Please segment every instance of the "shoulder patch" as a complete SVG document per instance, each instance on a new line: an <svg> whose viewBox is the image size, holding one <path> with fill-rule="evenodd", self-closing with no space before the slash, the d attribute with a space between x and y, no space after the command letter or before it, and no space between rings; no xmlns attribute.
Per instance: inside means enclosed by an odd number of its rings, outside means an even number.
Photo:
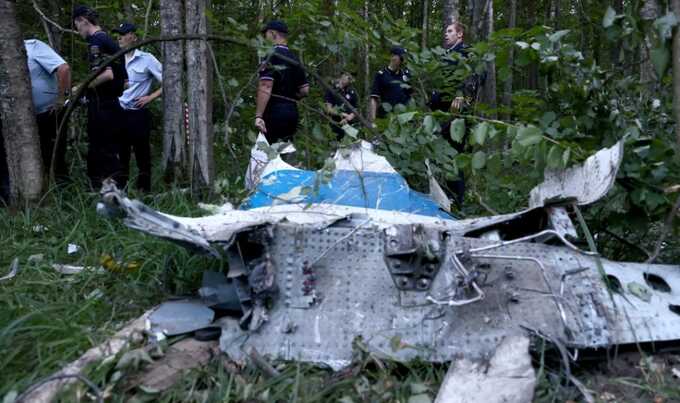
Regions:
<svg viewBox="0 0 680 403"><path fill-rule="evenodd" d="M383 70L379 70L378 73L379 74L381 75L385 73L384 72Z"/></svg>

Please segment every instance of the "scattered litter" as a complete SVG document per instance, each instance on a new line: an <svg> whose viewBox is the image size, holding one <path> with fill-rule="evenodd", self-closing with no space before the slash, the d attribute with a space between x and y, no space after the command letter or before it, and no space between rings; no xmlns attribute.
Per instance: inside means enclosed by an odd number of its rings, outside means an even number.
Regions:
<svg viewBox="0 0 680 403"><path fill-rule="evenodd" d="M91 271L97 273L105 273L106 271L103 267L96 268L88 266L80 266L64 264L52 264L53 269L61 274L68 275L78 274L84 271Z"/></svg>
<svg viewBox="0 0 680 403"><path fill-rule="evenodd" d="M0 281L5 281L11 279L16 276L19 270L19 260L18 258L14 258L14 259L10 265L10 270L8 274L0 278Z"/></svg>
<svg viewBox="0 0 680 403"><path fill-rule="evenodd" d="M42 262L44 259L44 254L33 254L35 255L30 255L27 260L28 264L34 265L35 264Z"/></svg>
<svg viewBox="0 0 680 403"><path fill-rule="evenodd" d="M49 230L49 228L41 224L34 225L32 229L34 233L43 233Z"/></svg>
<svg viewBox="0 0 680 403"><path fill-rule="evenodd" d="M116 273L127 273L132 272L137 270L141 267L141 263L137 261L123 262L119 260L114 259L111 255L103 254L100 258L100 262L103 268L109 271Z"/></svg>
<svg viewBox="0 0 680 403"><path fill-rule="evenodd" d="M75 244L69 243L67 247L67 251L68 255L73 255L81 251L81 247L79 245Z"/></svg>
<svg viewBox="0 0 680 403"><path fill-rule="evenodd" d="M167 336L177 335L191 332L208 327L213 321L215 315L214 311L204 305L201 301L193 300L182 300L178 301L169 301L161 304L159 308L150 315L150 327L153 334L160 332Z"/></svg>
<svg viewBox="0 0 680 403"><path fill-rule="evenodd" d="M88 300L95 299L100 299L104 294L102 290L98 288L88 294L88 295L84 298Z"/></svg>

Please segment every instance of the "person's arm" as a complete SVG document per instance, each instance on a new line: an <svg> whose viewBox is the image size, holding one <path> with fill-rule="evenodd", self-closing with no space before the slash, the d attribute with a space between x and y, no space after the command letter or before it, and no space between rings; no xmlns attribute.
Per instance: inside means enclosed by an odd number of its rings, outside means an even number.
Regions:
<svg viewBox="0 0 680 403"><path fill-rule="evenodd" d="M113 80L114 78L113 70L109 67L110 68L107 68L89 84L89 88L95 88L100 85Z"/></svg>
<svg viewBox="0 0 680 403"><path fill-rule="evenodd" d="M299 87L296 95L297 97L297 99L301 99L309 95L309 84L303 84L303 85Z"/></svg>
<svg viewBox="0 0 680 403"><path fill-rule="evenodd" d="M162 92L162 87L159 87L157 90L152 93L148 95L139 97L135 99L136 103L135 102L135 107L140 108L142 108L157 98L161 96Z"/></svg>
<svg viewBox="0 0 680 403"><path fill-rule="evenodd" d="M375 96L371 96L371 99L369 111L369 120L370 122L374 122L376 118L376 116L378 105L378 101L379 99Z"/></svg>
<svg viewBox="0 0 680 403"><path fill-rule="evenodd" d="M263 115L267 105L270 99L273 85L273 80L262 79L259 81L258 88L256 98L256 104L255 125L262 133L266 133L267 131L266 125L263 119Z"/></svg>
<svg viewBox="0 0 680 403"><path fill-rule="evenodd" d="M58 92L57 97L55 101L54 109L60 109L64 105L66 93L70 90L71 86L71 72L70 67L66 62L57 68L56 73L58 85Z"/></svg>

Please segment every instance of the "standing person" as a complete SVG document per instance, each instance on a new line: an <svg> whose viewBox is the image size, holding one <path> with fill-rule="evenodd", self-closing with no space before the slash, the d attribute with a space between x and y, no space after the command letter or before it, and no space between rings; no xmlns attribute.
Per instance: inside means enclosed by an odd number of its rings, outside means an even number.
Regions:
<svg viewBox="0 0 680 403"><path fill-rule="evenodd" d="M125 66L128 78L128 85L119 100L122 111L123 136L121 141L120 160L122 173L120 187L126 187L129 176L130 152L134 152L139 172L137 180L137 188L144 192L151 192L151 148L150 144L151 114L146 106L162 94L162 86L151 93L153 81L162 82L162 64L151 54L137 49L125 54ZM119 34L118 42L121 48L127 48L137 42L136 26L130 23L125 22L112 31Z"/></svg>
<svg viewBox="0 0 680 403"><path fill-rule="evenodd" d="M41 153L45 170L49 172L52 162L55 141L58 139L54 164L55 179L61 182L68 178L68 170L65 158L67 140L66 135L66 126L64 125L60 134L57 133L63 114L63 108L65 100L71 87L71 77L70 66L47 44L36 39L24 40L25 47L27 54L27 61L31 84L33 102L36 115L39 134Z"/></svg>
<svg viewBox="0 0 680 403"><path fill-rule="evenodd" d="M296 102L309 94L309 83L298 58L287 46L288 27L283 21L273 20L266 25L262 31L266 39L274 44L273 53L260 66L258 88L256 98L256 104L255 127L265 135L270 144L279 141L291 141L297 129L299 118Z"/></svg>
<svg viewBox="0 0 680 403"><path fill-rule="evenodd" d="M123 63L117 59L89 84L87 91L88 122L87 126L89 145L87 162L89 179L93 190L99 190L105 178L116 178L120 175L119 144L121 133L120 121L121 115L121 110L118 99L122 95L127 77ZM97 69L107 58L120 50L118 45L99 25L97 12L88 7L79 5L74 11L73 20L78 33L88 42L88 59L91 71Z"/></svg>
<svg viewBox="0 0 680 403"><path fill-rule="evenodd" d="M336 135L338 141L344 137L345 133L342 127L346 124L351 124L355 122L356 118L355 114L348 108L343 99L345 99L356 109L358 105L358 97L355 90L351 86L353 79L352 73L347 72L343 72L335 83L334 88L335 91L327 90L324 95L325 109L335 123L331 123L331 128Z"/></svg>
<svg viewBox="0 0 680 403"><path fill-rule="evenodd" d="M433 91L430 103L432 109L448 112L459 113L471 107L477 95L480 84L480 77L476 74L472 74L460 83L453 86L453 90L445 90ZM459 61L451 57L454 52L464 59L468 57L469 46L464 43L465 26L459 22L454 22L446 27L444 35L444 41L447 48L446 57L442 60L448 76L454 71ZM454 193L456 202L460 207L464 201L465 183L463 172L459 171L459 179L447 182L447 188ZM458 142L453 140L449 135L453 119L449 119L442 127L441 132L454 149L460 153L464 151L465 140Z"/></svg>
<svg viewBox="0 0 680 403"><path fill-rule="evenodd" d="M386 67L380 70L375 74L371 91L371 101L369 115L370 120L374 121L376 117L383 117L387 114L382 105L385 102L393 107L398 104L407 105L411 100L413 90L410 84L411 74L409 70L404 66L405 62L406 49L398 46L393 46L390 51L390 62Z"/></svg>

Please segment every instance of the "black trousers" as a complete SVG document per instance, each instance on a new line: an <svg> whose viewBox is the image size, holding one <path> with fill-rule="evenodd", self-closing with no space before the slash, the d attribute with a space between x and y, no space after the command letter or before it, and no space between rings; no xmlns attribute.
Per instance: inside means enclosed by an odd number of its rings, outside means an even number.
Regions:
<svg viewBox="0 0 680 403"><path fill-rule="evenodd" d="M459 206L462 206L464 200L465 186L465 179L462 170L459 170L459 180L450 180L446 182L446 188L453 193L455 201ZM449 134L451 125L454 120L448 120L442 127L441 132L444 137L455 150L459 153L464 152L466 137L467 139L467 132L464 136L462 142L457 142L452 139Z"/></svg>
<svg viewBox="0 0 680 403"><path fill-rule="evenodd" d="M65 157L67 145L67 125L64 125L61 135L57 135L59 127L59 123L63 115L64 110L57 112L51 111L42 113L37 115L37 122L40 141L41 153L45 171L49 174L55 142L58 136L54 165L55 178L58 182L62 182L68 179L68 169Z"/></svg>
<svg viewBox="0 0 680 403"><path fill-rule="evenodd" d="M7 158L4 141L4 137L2 131L2 122L0 119L0 206L9 203L10 190L9 173L7 161Z"/></svg>
<svg viewBox="0 0 680 403"><path fill-rule="evenodd" d="M138 189L144 192L150 192L151 188L151 151L150 142L151 116L148 109L132 110L124 110L122 112L122 123L123 127L120 147L121 181L120 185L123 187L128 184L130 167L131 152L134 152L135 157L139 173L136 183Z"/></svg>
<svg viewBox="0 0 680 403"><path fill-rule="evenodd" d="M105 179L112 178L119 182L121 173L119 155L121 132L121 109L117 100L107 101L90 100L88 104L88 121L87 126L89 146L88 146L87 169L91 186L94 191L99 191Z"/></svg>
<svg viewBox="0 0 680 403"><path fill-rule="evenodd" d="M289 102L279 102L271 103L267 107L263 116L267 130L266 137L270 144L283 141L291 141L297 129L299 117L296 104Z"/></svg>

